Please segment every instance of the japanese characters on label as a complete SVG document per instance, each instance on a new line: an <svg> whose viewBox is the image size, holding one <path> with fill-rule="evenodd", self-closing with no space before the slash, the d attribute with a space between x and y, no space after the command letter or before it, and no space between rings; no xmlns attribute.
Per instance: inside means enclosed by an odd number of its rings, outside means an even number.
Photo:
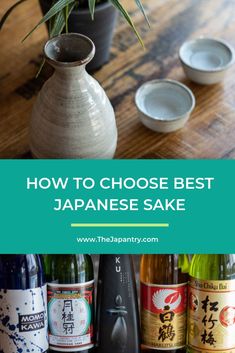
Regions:
<svg viewBox="0 0 235 353"><path fill-rule="evenodd" d="M186 343L186 331L187 309L187 283L179 285L165 286L147 284L141 283L141 301L142 305L141 309L142 327L142 334L143 344L151 348L174 349L184 347Z"/></svg>
<svg viewBox="0 0 235 353"><path fill-rule="evenodd" d="M49 340L50 348L53 349L59 348L69 352L69 348L79 348L84 347L84 349L89 348L93 346L93 325L92 321L93 309L93 303L94 281L86 283L73 285L63 285L48 284L48 306L49 328Z"/></svg>
<svg viewBox="0 0 235 353"><path fill-rule="evenodd" d="M235 281L201 281L194 278L190 278L189 295L189 321L188 325L189 329L189 344L192 351L193 349L209 353L215 349L218 353L226 351L235 352Z"/></svg>

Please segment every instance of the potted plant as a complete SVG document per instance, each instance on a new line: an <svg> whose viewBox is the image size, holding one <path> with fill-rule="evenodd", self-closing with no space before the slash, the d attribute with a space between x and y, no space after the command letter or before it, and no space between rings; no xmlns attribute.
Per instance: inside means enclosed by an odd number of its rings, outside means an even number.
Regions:
<svg viewBox="0 0 235 353"><path fill-rule="evenodd" d="M92 71L100 67L109 60L110 47L111 45L118 12L124 17L135 33L140 42L143 44L139 35L131 18L119 0L46 0L39 0L40 5L44 16L28 34L24 39L25 39L43 23L47 23L50 38L51 37L56 36L64 31L74 33L80 33L85 35L92 39L96 47L96 56L88 66L88 70ZM28 0L19 0L14 5L9 8L0 21L0 30L8 17L15 8L15 7ZM137 5L144 15L148 22L141 0L134 0Z"/></svg>

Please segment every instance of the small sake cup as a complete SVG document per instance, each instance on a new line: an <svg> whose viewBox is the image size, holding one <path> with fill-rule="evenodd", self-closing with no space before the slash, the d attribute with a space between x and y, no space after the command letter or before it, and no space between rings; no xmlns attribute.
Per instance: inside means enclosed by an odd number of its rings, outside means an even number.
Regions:
<svg viewBox="0 0 235 353"><path fill-rule="evenodd" d="M208 85L215 84L221 82L224 78L227 71L232 65L234 63L235 53L233 48L229 44L222 40L210 38L200 38L185 42L181 47L179 51L179 57L183 68L186 75L190 80L199 84Z"/></svg>
<svg viewBox="0 0 235 353"><path fill-rule="evenodd" d="M139 118L144 125L151 130L163 133L169 133L177 130L183 127L189 118L195 106L195 97L189 88L179 82L171 80L155 80L144 83L138 90L135 97L135 102L139 112Z"/></svg>

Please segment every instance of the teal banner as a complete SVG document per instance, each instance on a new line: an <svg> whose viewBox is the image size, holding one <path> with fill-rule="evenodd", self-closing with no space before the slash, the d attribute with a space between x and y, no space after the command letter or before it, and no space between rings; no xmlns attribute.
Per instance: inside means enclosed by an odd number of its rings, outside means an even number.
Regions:
<svg viewBox="0 0 235 353"><path fill-rule="evenodd" d="M235 171L235 161L222 160L218 161L162 160L98 160L0 160L0 182L1 240L0 253L162 253L235 253L234 227Z"/></svg>

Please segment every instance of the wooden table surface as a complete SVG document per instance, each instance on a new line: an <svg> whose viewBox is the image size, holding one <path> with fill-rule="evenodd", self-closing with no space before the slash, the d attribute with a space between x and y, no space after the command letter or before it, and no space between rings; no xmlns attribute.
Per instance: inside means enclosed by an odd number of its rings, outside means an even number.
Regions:
<svg viewBox="0 0 235 353"><path fill-rule="evenodd" d="M140 46L135 37L124 21L120 21L113 44L111 61L94 75L105 89L115 109L119 135L116 158L211 158L215 159L224 158L235 158L235 66L231 69L223 83L209 87L194 84L186 79L178 59L178 49L185 40L203 35L222 38L228 41L235 47L235 0L146 0L145 4L151 23L151 30L149 30L143 18L133 5L135 1L125 0L127 5L144 40L146 47L145 52ZM47 69L38 79L34 78L37 71L43 46L47 37L47 32L44 26L37 30L28 40L21 44L21 39L41 17L38 0L28 0L15 10L0 33L1 46L0 53L0 158L25 158L29 157L28 136L28 127L30 115L35 97L46 78ZM169 78L178 80L188 85L194 92L198 104L186 127L177 132L166 135L153 132L142 126L138 119L138 115L134 102L134 96L138 87L144 82L156 78ZM0 0L0 16L6 9L16 0Z"/></svg>

